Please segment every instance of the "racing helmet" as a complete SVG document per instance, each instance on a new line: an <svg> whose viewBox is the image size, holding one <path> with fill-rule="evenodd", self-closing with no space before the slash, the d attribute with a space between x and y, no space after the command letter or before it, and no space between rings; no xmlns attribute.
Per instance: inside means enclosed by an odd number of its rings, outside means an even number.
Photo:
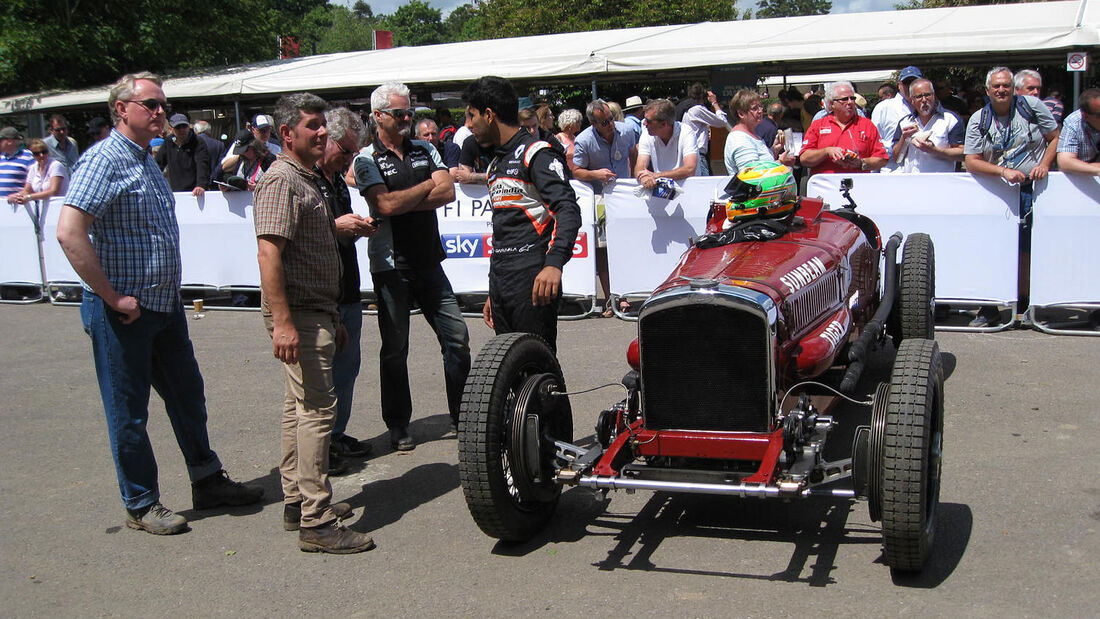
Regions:
<svg viewBox="0 0 1100 619"><path fill-rule="evenodd" d="M731 221L736 222L756 218L783 218L793 213L797 206L797 193L794 177L789 167L775 161L756 161L743 166L726 187L729 197L726 207L727 218Z"/></svg>

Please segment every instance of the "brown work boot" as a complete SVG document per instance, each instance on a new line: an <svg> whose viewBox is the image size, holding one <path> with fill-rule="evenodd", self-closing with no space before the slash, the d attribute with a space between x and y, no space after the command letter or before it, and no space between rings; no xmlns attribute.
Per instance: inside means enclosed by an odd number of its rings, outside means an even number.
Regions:
<svg viewBox="0 0 1100 619"><path fill-rule="evenodd" d="M284 505L283 519L284 529L287 531L298 531L300 527L301 513L301 502L297 502ZM339 519L342 520L348 517L352 514L352 508L349 504L342 502L332 503L329 506L334 515Z"/></svg>
<svg viewBox="0 0 1100 619"><path fill-rule="evenodd" d="M372 537L346 529L338 520L322 526L308 528L304 527L300 528L298 545L301 551L308 552L320 552L338 554L351 554L372 550L375 546Z"/></svg>

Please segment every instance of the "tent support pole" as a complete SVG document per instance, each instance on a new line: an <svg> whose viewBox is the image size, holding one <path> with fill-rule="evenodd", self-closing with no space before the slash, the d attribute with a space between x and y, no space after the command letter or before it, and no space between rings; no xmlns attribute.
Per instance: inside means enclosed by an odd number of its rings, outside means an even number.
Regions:
<svg viewBox="0 0 1100 619"><path fill-rule="evenodd" d="M598 98L597 95L597 86L596 81L594 78L591 83L592 100L596 100Z"/></svg>
<svg viewBox="0 0 1100 619"><path fill-rule="evenodd" d="M235 117L236 131L239 133L242 127L241 126L240 111L239 104L239 100L234 100L234 109Z"/></svg>
<svg viewBox="0 0 1100 619"><path fill-rule="evenodd" d="M1081 72L1075 71L1073 74L1073 108L1074 110L1078 109L1079 105L1080 82L1081 80Z"/></svg>

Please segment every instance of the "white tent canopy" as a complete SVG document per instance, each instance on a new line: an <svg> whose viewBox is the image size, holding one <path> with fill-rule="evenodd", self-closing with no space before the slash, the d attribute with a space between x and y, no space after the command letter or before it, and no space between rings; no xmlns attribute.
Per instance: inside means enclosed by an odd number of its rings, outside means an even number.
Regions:
<svg viewBox="0 0 1100 619"><path fill-rule="evenodd" d="M846 70L891 69L910 63L1005 64L1012 58L1034 63L1059 61L1063 52L1100 47L1100 4L1095 0L1062 1L845 14L693 24L560 34L331 54L229 68L212 73L167 80L164 91L171 99L242 99L305 90L324 92L356 89L362 91L389 80L415 84L457 84L489 73L511 79L542 82L583 79L649 79L658 74L670 79L701 75L712 66L751 65L761 76L833 71L841 64ZM0 114L36 112L106 103L107 89L103 87L75 92L29 95L0 99Z"/></svg>

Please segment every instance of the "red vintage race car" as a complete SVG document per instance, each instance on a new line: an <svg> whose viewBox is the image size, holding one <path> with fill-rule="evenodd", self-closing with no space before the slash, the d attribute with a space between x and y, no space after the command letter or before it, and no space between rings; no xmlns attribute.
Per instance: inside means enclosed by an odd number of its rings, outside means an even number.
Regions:
<svg viewBox="0 0 1100 619"><path fill-rule="evenodd" d="M626 352L630 370L622 381L626 397L596 417L596 446L573 445L573 417L561 369L551 349L536 335L517 333L495 336L478 354L464 393L459 428L459 468L464 495L475 522L488 536L514 542L531 538L551 519L563 486L583 486L603 491L626 489L788 499L818 497L866 498L872 519L882 523L885 563L901 571L921 570L931 551L939 498L944 404L944 371L934 333L934 249L927 234L893 235L883 244L874 222L856 212L854 203L829 211L820 200L787 197L751 218L729 208L735 201L713 203L705 236L696 240L664 283L643 304L638 315L638 335ZM870 352L890 338L897 349L889 379L872 391L870 420L849 431L851 456L829 461L823 455L831 432L849 422L833 414L835 403L855 389Z"/></svg>

